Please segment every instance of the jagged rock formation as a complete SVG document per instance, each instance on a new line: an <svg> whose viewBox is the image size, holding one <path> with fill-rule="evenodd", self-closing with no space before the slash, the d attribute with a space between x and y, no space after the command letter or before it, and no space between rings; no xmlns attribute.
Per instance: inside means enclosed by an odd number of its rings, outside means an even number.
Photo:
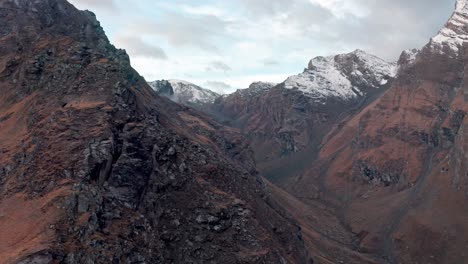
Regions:
<svg viewBox="0 0 468 264"><path fill-rule="evenodd" d="M271 198L267 189L256 173L250 149L235 130L226 128L185 107L158 96L132 68L125 52L112 46L92 13L79 11L64 0L0 0L0 143L0 263L282 263L313 263L305 249L298 227Z"/></svg>
<svg viewBox="0 0 468 264"><path fill-rule="evenodd" d="M176 101L174 88L172 86L170 82L166 80L162 80L158 81L151 82L147 83L158 93L158 95L167 97L173 101Z"/></svg>
<svg viewBox="0 0 468 264"><path fill-rule="evenodd" d="M173 101L182 104L191 106L200 107L206 104L211 104L222 95L220 95L210 90L201 87L196 85L189 82L178 80L163 80L159 81L156 81L148 83L153 89L161 95L167 97Z"/></svg>
<svg viewBox="0 0 468 264"><path fill-rule="evenodd" d="M350 53L327 57L318 57L311 60L307 69L301 74L289 77L285 82L273 87L269 86L265 89L259 89L254 86L244 90L240 90L232 94L219 98L208 112L217 119L226 124L240 129L247 134L249 141L255 150L255 155L260 171L277 184L292 175L300 173L307 168L309 162L317 153L323 137L337 124L369 104L385 91L396 72L396 66L359 50Z"/></svg>

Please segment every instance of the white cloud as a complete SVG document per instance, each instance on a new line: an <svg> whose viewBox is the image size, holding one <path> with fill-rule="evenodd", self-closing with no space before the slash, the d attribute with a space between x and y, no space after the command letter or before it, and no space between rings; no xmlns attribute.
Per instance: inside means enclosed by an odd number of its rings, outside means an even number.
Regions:
<svg viewBox="0 0 468 264"><path fill-rule="evenodd" d="M78 8L81 9L98 9L103 10L109 12L114 12L118 11L117 5L115 1L116 0L70 0L70 2Z"/></svg>
<svg viewBox="0 0 468 264"><path fill-rule="evenodd" d="M163 79L183 79L202 85L211 82L226 83L225 92L247 87L251 82L260 81L281 82L289 75L296 74L302 71L312 57L347 52L360 48L389 60L396 60L402 49L422 47L441 27L452 11L455 0L444 1L436 0L251 0L196 0L181 0L165 1L143 0L136 1L124 0L71 0L80 7L95 10L111 40L115 41L117 46L128 49L133 66L148 80ZM116 16L111 14L119 10L120 14Z"/></svg>
<svg viewBox="0 0 468 264"><path fill-rule="evenodd" d="M184 13L195 15L208 15L220 17L225 16L226 14L223 9L213 6L195 6L183 4L180 8Z"/></svg>
<svg viewBox="0 0 468 264"><path fill-rule="evenodd" d="M161 37L175 47L197 47L205 51L212 52L217 52L221 48L216 44L219 38L227 38L226 29L230 22L213 15L204 15L182 14L169 11L154 19L149 18L141 19L128 23L127 27L123 29L126 34L153 36Z"/></svg>
<svg viewBox="0 0 468 264"><path fill-rule="evenodd" d="M164 60L168 59L167 55L163 49L157 46L144 42L140 37L136 36L117 36L115 39L116 45L122 48L126 49L130 56L135 57L145 57L155 59L160 59Z"/></svg>
<svg viewBox="0 0 468 264"><path fill-rule="evenodd" d="M210 65L210 69L217 71L215 70L217 70L225 72L232 71L232 68L228 65L225 63L221 61L212 61Z"/></svg>
<svg viewBox="0 0 468 264"><path fill-rule="evenodd" d="M224 94L230 92L233 88L228 84L221 81L207 81L203 83L203 87L207 88L221 94Z"/></svg>

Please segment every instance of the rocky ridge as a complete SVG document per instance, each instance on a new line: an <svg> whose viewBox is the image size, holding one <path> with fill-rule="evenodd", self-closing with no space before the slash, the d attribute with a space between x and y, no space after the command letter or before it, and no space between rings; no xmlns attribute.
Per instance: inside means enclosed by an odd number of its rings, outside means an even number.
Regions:
<svg viewBox="0 0 468 264"><path fill-rule="evenodd" d="M455 10L454 12L444 27L440 30L438 34L431 39L429 46L438 51L443 53L447 53L453 55L458 56L460 49L468 39L468 31L466 25L468 22L468 5L466 0L457 0Z"/></svg>
<svg viewBox="0 0 468 264"><path fill-rule="evenodd" d="M111 45L92 12L80 11L64 0L0 0L0 20L2 27L0 42L0 227L0 263L220 263L311 263L298 227L270 196L268 189L256 172L250 149L237 131L222 126L194 110L173 103L157 95L131 66L127 54Z"/></svg>
<svg viewBox="0 0 468 264"><path fill-rule="evenodd" d="M149 85L156 91L160 94L167 97L173 101L179 103L189 105L200 105L213 103L216 99L222 96L208 89L203 88L192 83L180 80L162 80L160 81L149 82Z"/></svg>
<svg viewBox="0 0 468 264"><path fill-rule="evenodd" d="M396 75L397 67L396 63L389 63L375 56L369 54L361 50L357 50L351 53L325 57L318 57L314 58L310 61L307 69L302 73L298 75L289 77L284 83L284 87L288 89L297 89L313 99L318 103L324 103L331 97L346 101L357 97L361 97L370 89L375 89L384 85L392 78Z"/></svg>
<svg viewBox="0 0 468 264"><path fill-rule="evenodd" d="M267 82L262 82L258 81L251 84L250 84L248 88L244 89L240 89L235 92L237 96L237 94L240 96L245 97L249 97L256 96L265 92L266 92L278 84ZM228 98L229 95L224 96Z"/></svg>

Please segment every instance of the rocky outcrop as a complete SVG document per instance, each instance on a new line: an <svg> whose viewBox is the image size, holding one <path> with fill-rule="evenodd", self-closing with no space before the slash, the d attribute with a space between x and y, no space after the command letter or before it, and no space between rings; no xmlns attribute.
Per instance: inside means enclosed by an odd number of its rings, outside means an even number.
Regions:
<svg viewBox="0 0 468 264"><path fill-rule="evenodd" d="M156 81L148 83L159 95L164 96L174 101L176 100L175 97L175 93L173 88L170 82L166 80L158 80L160 81Z"/></svg>
<svg viewBox="0 0 468 264"><path fill-rule="evenodd" d="M299 228L271 197L267 188L256 172L249 147L238 133L206 118L202 114L158 96L131 67L125 51L117 49L109 43L94 15L88 11L80 12L64 0L20 1L0 0L0 20L3 29L0 46L0 263L283 263L312 263L304 246Z"/></svg>

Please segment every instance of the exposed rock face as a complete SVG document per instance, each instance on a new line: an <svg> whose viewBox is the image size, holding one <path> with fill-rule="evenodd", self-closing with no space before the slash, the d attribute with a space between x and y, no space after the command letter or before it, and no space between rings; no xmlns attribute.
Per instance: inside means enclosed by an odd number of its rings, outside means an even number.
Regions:
<svg viewBox="0 0 468 264"><path fill-rule="evenodd" d="M213 102L222 95L220 95L210 90L201 87L186 81L178 80L164 80L151 82L148 84L154 89L161 95L165 96L175 102L191 106L200 107L206 104L214 103Z"/></svg>
<svg viewBox="0 0 468 264"><path fill-rule="evenodd" d="M269 179L277 183L308 168L310 161L317 153L323 137L336 125L369 104L385 91L396 72L396 66L359 50L346 54L327 57L319 57L312 59L304 73L289 78L283 83L273 87L267 86L263 90L254 85L247 89L219 98L209 112L220 121L240 129L246 133L254 149L259 168Z"/></svg>
<svg viewBox="0 0 468 264"><path fill-rule="evenodd" d="M176 100L174 90L170 82L166 80L159 80L161 81L156 81L148 83L159 95L164 96L174 101Z"/></svg>
<svg viewBox="0 0 468 264"><path fill-rule="evenodd" d="M324 141L318 159L310 164L310 170L292 182L293 192L311 206L332 208L333 214L339 216L341 224L357 236L353 243L343 242L346 232L333 233L330 239L339 241L379 263L467 263L468 259L464 249L468 239L468 207L466 201L468 193L467 146L467 135L464 130L468 127L466 116L468 109L467 48L465 36L468 25L467 1L458 1L456 10L444 29L419 52L405 52L400 60L403 64L395 81L382 97L346 122L343 126L330 132ZM319 222L326 218L316 209L315 214Z"/></svg>
<svg viewBox="0 0 468 264"><path fill-rule="evenodd" d="M270 197L268 190L256 173L250 149L235 130L227 129L189 109L175 104L157 95L131 67L126 53L110 45L102 29L92 13L78 11L64 0L0 0L0 23L2 27L0 45L0 263L279 263L313 263L306 251L298 228Z"/></svg>

